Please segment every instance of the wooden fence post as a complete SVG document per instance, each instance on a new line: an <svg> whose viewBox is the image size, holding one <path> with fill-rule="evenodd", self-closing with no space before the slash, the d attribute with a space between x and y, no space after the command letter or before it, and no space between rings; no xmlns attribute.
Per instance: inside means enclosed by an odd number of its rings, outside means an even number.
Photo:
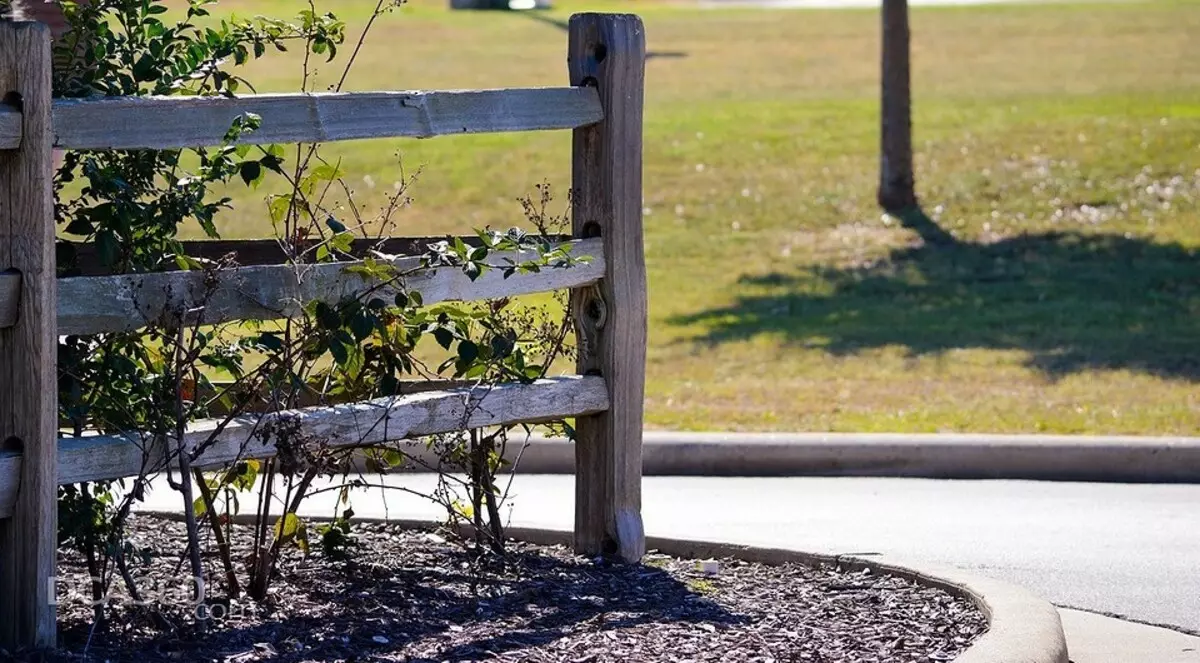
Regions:
<svg viewBox="0 0 1200 663"><path fill-rule="evenodd" d="M0 645L10 650L23 647L46 648L55 646L56 612L51 584L55 575L57 532L57 462L56 288L52 178L51 83L50 29L39 23L0 23L0 92L8 103L18 105L22 113L22 140L17 150L0 151L0 271L11 269L21 274L20 307L14 326L0 331L0 443L22 453L20 483L12 519L0 522Z"/></svg>
<svg viewBox="0 0 1200 663"><path fill-rule="evenodd" d="M596 86L605 116L600 123L573 130L572 226L576 237L601 237L605 248L606 274L598 286L573 292L572 304L579 345L578 373L604 376L612 402L607 412L576 420L576 499L575 550L583 555L616 554L626 561L637 562L644 553L644 534L641 514L642 430L647 327L647 299L642 220L642 137L645 43L643 23L636 15L577 13L570 18L568 62L572 86Z"/></svg>

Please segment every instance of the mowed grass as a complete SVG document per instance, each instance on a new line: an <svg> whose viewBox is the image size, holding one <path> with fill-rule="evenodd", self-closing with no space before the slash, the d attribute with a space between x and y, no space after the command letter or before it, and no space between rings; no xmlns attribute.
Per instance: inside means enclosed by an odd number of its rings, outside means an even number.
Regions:
<svg viewBox="0 0 1200 663"><path fill-rule="evenodd" d="M644 205L651 308L646 407L648 426L678 429L1196 434L1200 429L1200 59L1200 2L1157 2L914 9L912 15L918 189L927 212L958 238L955 247L931 247L880 214L873 200L877 174L878 14L873 11L702 10L673 4L558 1L555 11L532 14L448 12L441 3L414 3L380 21L346 86L353 90L502 87L565 84L565 18L578 10L637 11L645 18L648 40ZM454 233L522 222L516 199L544 180L554 185L564 208L569 181L569 134L559 132L331 145L357 182L359 200L377 206L398 178L397 152L408 172L422 168L398 231L404 234ZM226 237L256 237L270 234L260 191L235 190L236 208L220 224ZM295 90L301 72L297 58L283 54L252 65L245 74L263 91ZM290 0L226 0L222 9L290 16L300 5ZM325 7L348 19L355 34L374 1L342 0ZM318 64L321 85L336 79L336 66Z"/></svg>

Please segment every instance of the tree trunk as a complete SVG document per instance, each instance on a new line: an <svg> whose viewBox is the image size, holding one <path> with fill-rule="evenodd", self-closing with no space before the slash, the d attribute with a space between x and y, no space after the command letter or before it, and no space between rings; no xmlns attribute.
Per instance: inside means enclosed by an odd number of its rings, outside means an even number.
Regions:
<svg viewBox="0 0 1200 663"><path fill-rule="evenodd" d="M882 65L880 182L877 194L878 203L886 211L899 214L917 207L914 182L911 129L910 42L907 0L882 0Z"/></svg>

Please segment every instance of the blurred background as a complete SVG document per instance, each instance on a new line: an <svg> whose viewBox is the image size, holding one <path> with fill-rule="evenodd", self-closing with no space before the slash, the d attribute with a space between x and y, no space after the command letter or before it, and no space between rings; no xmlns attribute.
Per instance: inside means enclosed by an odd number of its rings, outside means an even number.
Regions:
<svg viewBox="0 0 1200 663"><path fill-rule="evenodd" d="M1188 1L969 4L910 8L915 186L925 214L951 241L929 243L878 208L881 20L878 7L781 9L738 2L555 1L553 8L534 11L454 11L444 2L413 0L378 22L346 84L347 91L566 85L566 19L577 10L630 11L644 17L647 34L644 212L651 301L647 427L692 430L915 431L1196 434L1200 429L1200 42L1200 3ZM417 174L398 231L405 235L471 232L472 227L518 225L525 219L516 199L549 182L555 211L568 210L570 135L558 132L346 143L326 147L360 183L355 197L378 206L404 178ZM264 187L231 189L235 207L219 224L226 239L269 236ZM244 73L260 92L299 90L303 66L291 53L264 57ZM308 6L295 0L223 0L215 11L287 17ZM345 19L353 38L376 3L339 0L316 5ZM314 90L336 82L344 56L327 68L312 62Z"/></svg>

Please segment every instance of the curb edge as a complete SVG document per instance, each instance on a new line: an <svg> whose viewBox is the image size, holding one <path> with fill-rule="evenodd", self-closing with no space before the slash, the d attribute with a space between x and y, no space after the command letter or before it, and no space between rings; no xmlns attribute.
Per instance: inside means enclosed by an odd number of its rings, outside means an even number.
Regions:
<svg viewBox="0 0 1200 663"><path fill-rule="evenodd" d="M834 564L854 570L875 569L968 598L976 604L988 619L989 629L955 659L955 663L1069 663L1066 640L1059 614L1054 606L1021 587L952 567L902 560L890 557L870 558L851 555L831 555L781 548L768 548L735 543L647 536L645 548L684 558L731 557L764 564L799 563L809 565ZM509 527L504 530L507 537L539 545L572 545L573 535L571 531L524 527ZM361 517L354 520L360 523L396 525L407 528L428 530L444 527L445 523L425 520ZM139 511L138 515L180 520L184 514L170 511ZM234 522L253 520L251 513L233 517ZM461 534L469 536L471 525L464 524L457 526ZM329 521L330 517L308 516L308 520Z"/></svg>

